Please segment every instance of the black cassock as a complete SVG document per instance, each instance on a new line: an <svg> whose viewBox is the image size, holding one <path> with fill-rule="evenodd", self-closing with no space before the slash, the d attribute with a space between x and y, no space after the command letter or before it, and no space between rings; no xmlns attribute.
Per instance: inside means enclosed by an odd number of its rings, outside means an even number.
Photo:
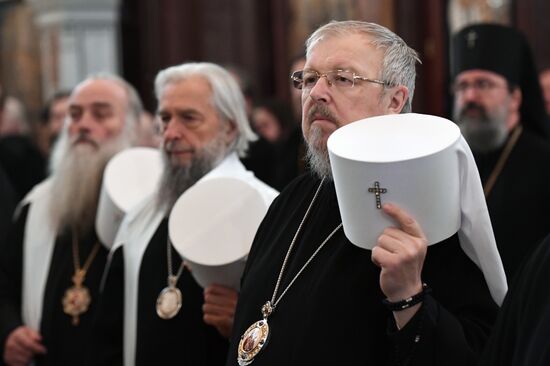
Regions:
<svg viewBox="0 0 550 366"><path fill-rule="evenodd" d="M11 225L13 212L17 201L17 197L12 185L0 164L0 243L4 240L7 235L9 228Z"/></svg>
<svg viewBox="0 0 550 366"><path fill-rule="evenodd" d="M47 354L36 358L36 365L50 365L54 366L73 365L85 364L89 349L92 321L99 295L99 287L108 252L102 245L86 275L84 285L89 289L92 300L87 312L79 316L79 325L72 325L72 318L63 312L62 299L67 289L73 285L71 278L74 274L74 270L71 233L67 231L57 237L50 264L44 295L41 322L39 331L43 338L43 343L47 350ZM29 206L25 206L2 247L0 253L0 345L3 356L6 338L17 327L23 324L21 313L22 282L23 264L23 240L27 214ZM91 233L79 240L80 263L82 266L97 241L95 234ZM3 365L3 357L0 364Z"/></svg>
<svg viewBox="0 0 550 366"><path fill-rule="evenodd" d="M492 334L482 358L481 366L545 366L550 365L550 289L549 285L550 275L550 235L545 240L520 267L505 299Z"/></svg>
<svg viewBox="0 0 550 366"><path fill-rule="evenodd" d="M379 269L371 262L371 252L350 244L341 228L313 260L283 298L269 318L270 336L265 347L256 357L252 365L447 365L473 365L477 360L496 316L497 307L491 297L482 273L460 248L456 235L429 248L423 271L423 279L434 291L427 296L419 312L401 331L397 332L392 313L381 304L384 297L379 284ZM251 324L261 319L261 306L271 298L282 263L291 241L320 181L308 175L303 175L288 186L274 202L259 229L250 252L242 283L230 348L226 365L237 365L237 348L241 336ZM325 183L304 226L291 256L281 285L280 294L324 239L341 221L333 183Z"/></svg>
<svg viewBox="0 0 550 366"><path fill-rule="evenodd" d="M524 129L487 200L488 207L497 244L509 282L511 281L519 265L545 236L550 230L550 144L546 141ZM501 153L502 149L486 154L474 154L483 184L485 183L494 168Z"/></svg>
<svg viewBox="0 0 550 366"><path fill-rule="evenodd" d="M221 336L215 328L204 323L202 308L204 301L203 290L195 281L188 270L184 269L176 285L182 291L182 306L179 312L174 318L166 320L159 317L156 312L156 300L162 289L167 286L167 255L166 251L167 235L167 220L163 220L148 245L143 255L139 275L137 330L135 362L136 366L176 364L194 366L215 366L223 364L227 351L228 341ZM115 250L109 269L94 327L92 353L90 365L121 365L123 358L123 325L124 263L123 246ZM179 254L172 247L173 274L175 274L181 262Z"/></svg>

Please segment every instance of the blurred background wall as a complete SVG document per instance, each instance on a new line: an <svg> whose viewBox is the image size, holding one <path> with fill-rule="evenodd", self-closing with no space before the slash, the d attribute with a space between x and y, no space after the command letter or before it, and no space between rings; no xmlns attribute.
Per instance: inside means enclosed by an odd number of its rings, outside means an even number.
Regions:
<svg viewBox="0 0 550 366"><path fill-rule="evenodd" d="M423 64L418 67L418 78L413 109L417 112L446 116L449 112L448 41L450 34L468 23L483 21L499 22L515 26L524 32L530 41L540 68L550 65L550 43L546 40L550 31L550 0L426 0L420 1L398 0L113 0L4 0L0 2L0 83L3 93L19 100L31 133L35 132L41 106L57 90L70 88L91 72L104 71L119 73L136 86L150 112L156 109L152 86L155 75L162 68L187 61L210 61L234 67L245 75L253 94L258 97L276 97L283 100L289 100L289 62L303 50L304 39L316 27L332 19L357 19L377 22L395 31L420 53Z"/></svg>

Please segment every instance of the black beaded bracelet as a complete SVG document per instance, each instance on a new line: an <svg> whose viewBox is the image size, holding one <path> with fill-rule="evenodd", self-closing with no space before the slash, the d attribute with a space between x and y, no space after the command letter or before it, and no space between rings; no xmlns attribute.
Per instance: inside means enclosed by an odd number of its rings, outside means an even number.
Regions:
<svg viewBox="0 0 550 366"><path fill-rule="evenodd" d="M429 288L425 282L422 286L422 291L408 298L395 302L391 302L387 299L382 300L382 302L389 310L394 311L399 311L404 310L417 304L423 301L425 295L431 292L431 288Z"/></svg>

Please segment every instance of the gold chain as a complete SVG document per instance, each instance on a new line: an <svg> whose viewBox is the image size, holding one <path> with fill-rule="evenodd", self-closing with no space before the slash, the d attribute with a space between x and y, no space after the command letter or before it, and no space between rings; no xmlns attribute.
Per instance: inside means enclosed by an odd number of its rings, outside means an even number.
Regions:
<svg viewBox="0 0 550 366"><path fill-rule="evenodd" d="M86 274L88 270L96 256L100 248L100 244L99 241L96 242L90 253L85 261L84 266L80 267L80 258L78 241L77 236L76 229L73 228L72 235L73 262L74 267L75 275L79 275L83 281Z"/></svg>
<svg viewBox="0 0 550 366"><path fill-rule="evenodd" d="M484 190L485 198L487 198L492 190L497 180L509 157L521 134L523 130L523 126L519 125L515 129L512 135L507 143L487 181L484 186Z"/></svg>

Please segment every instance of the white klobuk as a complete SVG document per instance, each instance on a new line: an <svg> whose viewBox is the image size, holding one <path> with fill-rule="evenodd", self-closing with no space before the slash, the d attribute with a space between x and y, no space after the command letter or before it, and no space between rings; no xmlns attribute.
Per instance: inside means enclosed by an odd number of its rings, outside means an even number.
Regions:
<svg viewBox="0 0 550 366"><path fill-rule="evenodd" d="M207 287L212 284L217 284L239 289L240 278L244 269L245 261L256 232L268 208L268 204L257 189L245 181L234 177L218 177L199 182L183 193L177 201L171 211L168 225L170 238L174 247L184 259L196 281L203 287Z"/></svg>
<svg viewBox="0 0 550 366"><path fill-rule="evenodd" d="M163 169L162 160L158 149L143 147L136 147L119 152L110 160L105 169L96 218L96 231L100 240L107 248L111 248L124 215L146 197L152 194L157 188Z"/></svg>
<svg viewBox="0 0 550 366"><path fill-rule="evenodd" d="M356 245L370 250L376 245L377 239L386 227L395 225L392 219L383 212L380 205L386 202L392 202L404 209L415 218L423 229L430 245L434 244L447 238L457 232L460 226L460 155L464 153L460 147L460 131L456 124L439 117L416 114L402 114L375 117L348 124L332 134L328 142L331 163L337 195L343 221L344 231L349 240Z"/></svg>
<svg viewBox="0 0 550 366"><path fill-rule="evenodd" d="M386 227L396 226L396 222L382 211L382 205L386 202L396 204L414 217L424 231L429 244L435 244L458 232L462 249L483 271L494 299L500 304L507 289L505 276L496 245L479 175L471 152L455 123L441 117L411 113L404 113L367 118L341 127L330 136L327 143L334 182L345 234L354 245L370 250L377 244L377 239Z"/></svg>

